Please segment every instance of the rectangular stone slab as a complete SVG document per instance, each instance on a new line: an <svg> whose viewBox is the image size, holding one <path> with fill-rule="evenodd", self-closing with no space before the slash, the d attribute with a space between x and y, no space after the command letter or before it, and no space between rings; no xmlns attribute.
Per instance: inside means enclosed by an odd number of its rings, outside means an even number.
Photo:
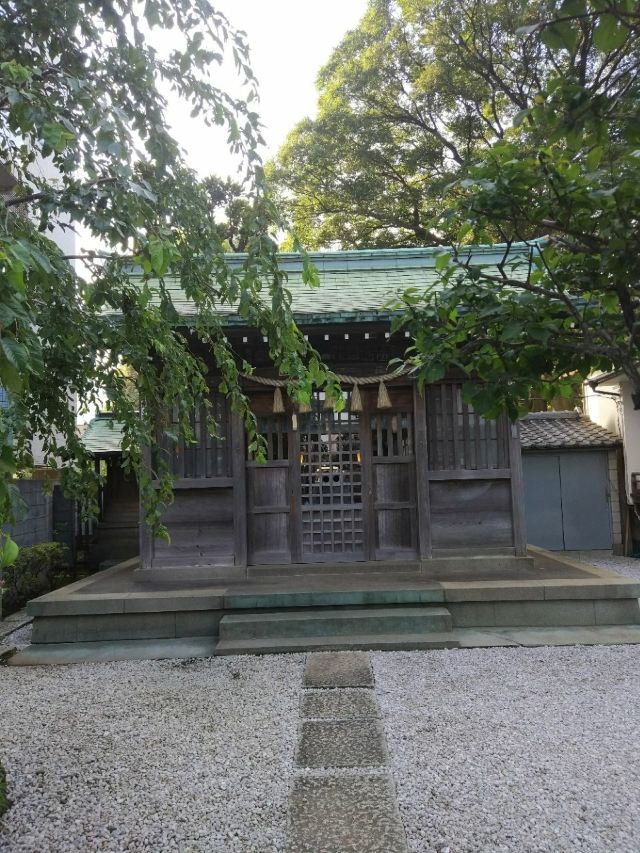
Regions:
<svg viewBox="0 0 640 853"><path fill-rule="evenodd" d="M379 710L373 691L366 689L347 689L319 690L308 690L303 694L301 712L302 718L331 719L337 720L355 718L379 718Z"/></svg>
<svg viewBox="0 0 640 853"><path fill-rule="evenodd" d="M371 853L407 853L407 845L403 826L396 807L393 785L387 776L362 776L297 777L291 789L289 803L289 831L287 849L288 853Z"/></svg>
<svg viewBox="0 0 640 853"><path fill-rule="evenodd" d="M308 655L304 673L304 686L312 688L365 687L373 687L374 682L372 669L369 655L365 652L327 652Z"/></svg>
<svg viewBox="0 0 640 853"><path fill-rule="evenodd" d="M386 762L386 753L383 733L379 721L360 717L359 719L332 721L303 721L297 757L298 766L306 768L343 768L378 767Z"/></svg>

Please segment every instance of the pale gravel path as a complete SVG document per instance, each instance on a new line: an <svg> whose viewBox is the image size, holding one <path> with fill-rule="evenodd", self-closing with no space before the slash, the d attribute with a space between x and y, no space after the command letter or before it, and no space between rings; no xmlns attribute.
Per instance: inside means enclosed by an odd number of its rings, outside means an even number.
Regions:
<svg viewBox="0 0 640 853"><path fill-rule="evenodd" d="M629 577L640 579L640 559L621 556L614 556L601 551L584 551L579 553L579 559L601 568L612 570Z"/></svg>
<svg viewBox="0 0 640 853"><path fill-rule="evenodd" d="M637 853L640 841L640 646L616 647L516 648L454 651L373 653L372 659L400 808L412 853L497 853L502 850L517 853Z"/></svg>
<svg viewBox="0 0 640 853"><path fill-rule="evenodd" d="M32 622L6 636L3 642L8 645L17 649L22 649L27 647L31 643L32 627Z"/></svg>
<svg viewBox="0 0 640 853"><path fill-rule="evenodd" d="M0 758L8 770L9 796L15 803L0 822L0 852L12 853L92 853L96 851L163 851L245 853L283 850L285 840L287 794L297 736L303 655L186 661L143 662L0 669Z"/></svg>

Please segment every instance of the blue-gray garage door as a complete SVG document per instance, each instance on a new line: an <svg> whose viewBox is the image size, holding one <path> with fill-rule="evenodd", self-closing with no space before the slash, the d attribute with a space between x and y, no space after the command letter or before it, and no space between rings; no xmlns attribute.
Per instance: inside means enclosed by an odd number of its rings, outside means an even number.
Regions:
<svg viewBox="0 0 640 853"><path fill-rule="evenodd" d="M529 543L552 550L585 550L608 549L612 547L610 496L607 465L607 453L603 451L569 451L556 453L523 453L527 538Z"/></svg>

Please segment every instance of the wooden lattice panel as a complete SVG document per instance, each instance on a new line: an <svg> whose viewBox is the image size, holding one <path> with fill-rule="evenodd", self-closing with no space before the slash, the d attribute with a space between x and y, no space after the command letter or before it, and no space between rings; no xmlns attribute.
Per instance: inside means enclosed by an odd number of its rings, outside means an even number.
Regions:
<svg viewBox="0 0 640 853"><path fill-rule="evenodd" d="M463 401L462 382L444 382L437 385L429 386L427 390L427 422L429 457L429 469L434 470L468 470L505 469L509 467L509 424L506 416L502 415L496 420L486 419L477 414L471 405Z"/></svg>
<svg viewBox="0 0 640 853"><path fill-rule="evenodd" d="M394 411L375 414L371 416L372 447L373 458L404 457L413 455L413 413L409 411Z"/></svg>
<svg viewBox="0 0 640 853"><path fill-rule="evenodd" d="M314 410L301 418L300 433L300 460L302 547L305 557L322 558L334 558L342 555L356 557L362 553L364 546L362 502L362 466L360 443L360 416L346 408L340 413L322 409L322 399L318 396L314 401Z"/></svg>
<svg viewBox="0 0 640 853"><path fill-rule="evenodd" d="M187 442L183 440L176 444L167 434L161 435L159 454L169 466L172 473L181 480L193 480L207 478L229 477L231 473L230 444L230 424L229 409L225 396L213 392L210 397L211 407L209 414L217 425L218 436L211 435L209 431L206 412L203 406L193 411L190 419L194 442ZM170 431L175 432L178 424L177 412L172 412Z"/></svg>

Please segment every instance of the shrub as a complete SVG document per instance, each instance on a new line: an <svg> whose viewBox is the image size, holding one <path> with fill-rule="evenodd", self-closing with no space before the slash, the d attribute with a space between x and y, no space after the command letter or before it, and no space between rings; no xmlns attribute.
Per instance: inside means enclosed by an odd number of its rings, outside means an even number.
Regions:
<svg viewBox="0 0 640 853"><path fill-rule="evenodd" d="M75 579L68 565L67 550L61 543L48 542L27 547L21 548L16 561L3 571L3 589L1 601L1 612L5 615L15 612L25 605L29 600L66 584Z"/></svg>

